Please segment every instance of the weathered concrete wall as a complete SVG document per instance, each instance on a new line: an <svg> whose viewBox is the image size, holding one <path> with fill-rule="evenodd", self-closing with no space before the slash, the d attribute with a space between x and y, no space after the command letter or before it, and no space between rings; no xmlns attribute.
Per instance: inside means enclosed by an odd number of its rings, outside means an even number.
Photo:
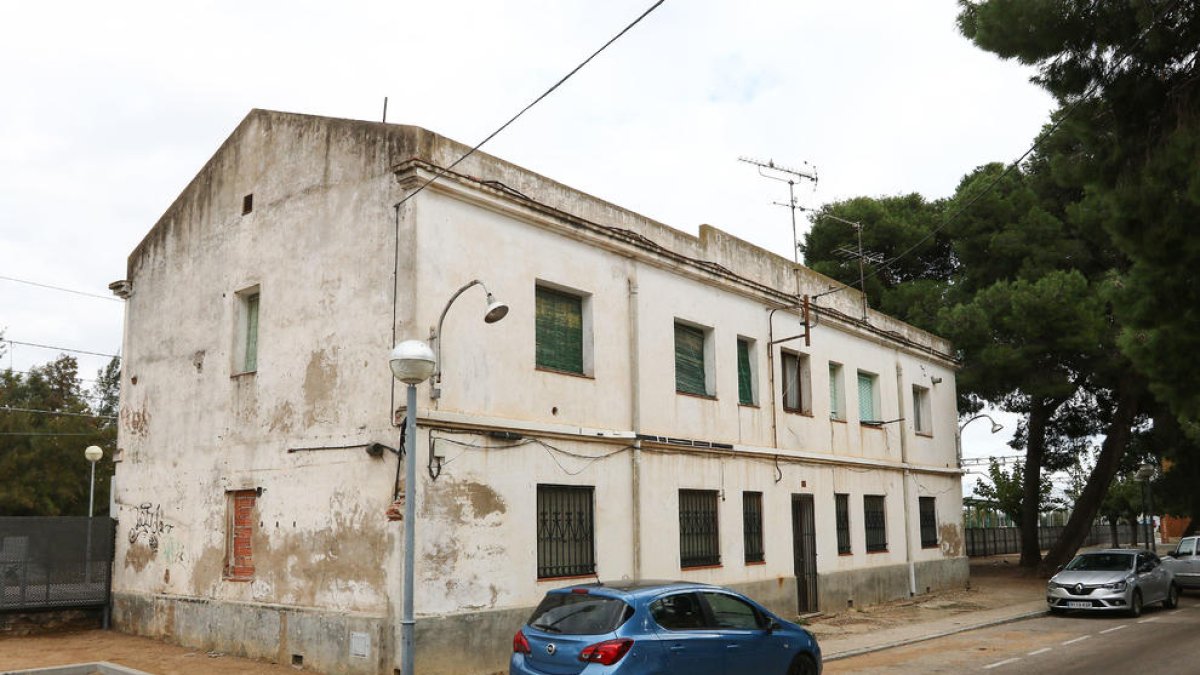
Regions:
<svg viewBox="0 0 1200 675"><path fill-rule="evenodd" d="M299 657L305 668L332 675L361 675L386 672L391 659L390 636L385 616L373 616L271 605L188 598L119 593L114 595L113 625L119 631L160 638L196 649L291 664ZM365 656L360 656L352 648L365 647Z"/></svg>
<svg viewBox="0 0 1200 675"><path fill-rule="evenodd" d="M839 611L851 606L861 607L909 597L909 574L907 565L901 564L870 568L820 575L818 579L819 608L823 611ZM965 588L969 581L969 564L966 557L925 561L915 564L918 593Z"/></svg>

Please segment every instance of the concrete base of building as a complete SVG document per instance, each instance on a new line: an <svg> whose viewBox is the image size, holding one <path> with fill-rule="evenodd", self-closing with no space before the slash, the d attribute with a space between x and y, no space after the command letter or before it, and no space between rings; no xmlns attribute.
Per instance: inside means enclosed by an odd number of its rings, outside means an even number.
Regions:
<svg viewBox="0 0 1200 675"><path fill-rule="evenodd" d="M844 610L850 607L861 607L910 597L908 565L902 564L818 575L818 610L831 612ZM915 563L916 593L920 594L945 590L966 588L969 582L969 562L966 557Z"/></svg>
<svg viewBox="0 0 1200 675"><path fill-rule="evenodd" d="M113 627L121 632L158 638L190 648L299 666L324 673L343 675L375 675L391 672L392 640L386 617L283 606L229 602L201 598L115 593L113 597Z"/></svg>

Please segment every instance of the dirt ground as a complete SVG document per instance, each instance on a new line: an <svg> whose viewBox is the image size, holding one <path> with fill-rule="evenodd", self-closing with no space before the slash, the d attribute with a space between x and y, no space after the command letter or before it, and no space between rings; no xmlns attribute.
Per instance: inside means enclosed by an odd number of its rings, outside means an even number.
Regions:
<svg viewBox="0 0 1200 675"><path fill-rule="evenodd" d="M291 667L174 646L158 640L131 636L110 631L90 630L25 637L0 637L0 671L99 661L106 661L160 675L207 673L218 675L245 675L256 673L294 674L298 671ZM1045 579L1026 575L1015 563L1015 556L999 556L971 562L971 588L908 599L880 605L818 616L807 621L806 625L819 638L832 638L883 629L898 625L944 618L951 615L1012 605L1039 599L1044 591Z"/></svg>
<svg viewBox="0 0 1200 675"><path fill-rule="evenodd" d="M824 614L805 621L805 626L819 638L836 638L890 628L896 626L945 618L953 615L1014 605L1038 600L1043 597L1046 580L1028 573L1017 566L1015 556L998 556L971 561L970 588L920 596L879 605Z"/></svg>
<svg viewBox="0 0 1200 675"><path fill-rule="evenodd" d="M233 657L217 653L207 653L168 644L157 640L121 634L111 631L89 630L83 631L30 636L0 638L0 672L11 670L105 661L159 675L192 675L199 673L218 675L282 674L295 675L298 671L291 667Z"/></svg>

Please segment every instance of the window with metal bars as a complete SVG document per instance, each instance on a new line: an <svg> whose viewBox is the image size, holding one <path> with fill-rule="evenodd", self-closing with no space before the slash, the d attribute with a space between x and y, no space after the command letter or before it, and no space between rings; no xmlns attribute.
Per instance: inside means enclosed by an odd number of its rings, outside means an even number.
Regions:
<svg viewBox="0 0 1200 675"><path fill-rule="evenodd" d="M936 507L935 497L919 497L919 512L920 524L921 544L923 548L932 548L938 546L938 541Z"/></svg>
<svg viewBox="0 0 1200 675"><path fill-rule="evenodd" d="M743 405L752 405L756 403L754 393L751 353L752 340L738 337L737 342L737 367L739 403Z"/></svg>
<svg viewBox="0 0 1200 675"><path fill-rule="evenodd" d="M809 359L807 355L784 351L781 359L783 392L782 393L784 411L806 414L811 414L811 386L809 372Z"/></svg>
<svg viewBox="0 0 1200 675"><path fill-rule="evenodd" d="M876 388L877 376L868 372L858 371L858 388L859 418L861 423L868 424L879 424L881 420L878 409L877 393Z"/></svg>
<svg viewBox="0 0 1200 675"><path fill-rule="evenodd" d="M849 494L835 494L836 527L837 541L837 547L839 555L852 553L852 548L850 536Z"/></svg>
<svg viewBox="0 0 1200 675"><path fill-rule="evenodd" d="M536 362L537 368L580 374L584 374L583 299L577 295L538 286L535 291L535 340Z"/></svg>
<svg viewBox="0 0 1200 675"><path fill-rule="evenodd" d="M682 568L702 566L720 565L718 511L718 492L714 490L679 490L680 559Z"/></svg>
<svg viewBox="0 0 1200 675"><path fill-rule="evenodd" d="M763 533L763 517L762 492L743 492L743 523L744 563L758 563L764 561Z"/></svg>
<svg viewBox="0 0 1200 675"><path fill-rule="evenodd" d="M571 486L538 484L537 489L537 578L550 578L589 575L595 573L593 486Z"/></svg>
<svg viewBox="0 0 1200 675"><path fill-rule="evenodd" d="M864 497L864 523L866 538L866 551L871 552L887 551L885 507L885 497L868 495Z"/></svg>
<svg viewBox="0 0 1200 675"><path fill-rule="evenodd" d="M676 322L674 326L675 350L675 371L676 387L678 392L705 396L710 395L706 377L705 346L706 335L704 330L693 326Z"/></svg>

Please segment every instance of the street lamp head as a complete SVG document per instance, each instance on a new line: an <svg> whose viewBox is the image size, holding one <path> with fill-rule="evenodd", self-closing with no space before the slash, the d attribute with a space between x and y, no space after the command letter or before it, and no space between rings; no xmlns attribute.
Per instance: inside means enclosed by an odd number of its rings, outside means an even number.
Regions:
<svg viewBox="0 0 1200 675"><path fill-rule="evenodd" d="M87 447L85 450L84 455L87 460L93 464L103 457L103 450L98 446L93 445Z"/></svg>
<svg viewBox="0 0 1200 675"><path fill-rule="evenodd" d="M433 374L435 367L435 357L433 351L425 342L417 340L406 340L395 346L390 355L390 366L395 378L403 383L413 385L418 384L426 380Z"/></svg>
<svg viewBox="0 0 1200 675"><path fill-rule="evenodd" d="M1149 463L1145 463L1140 466L1135 475L1136 480L1149 482L1153 478L1155 471L1155 466Z"/></svg>
<svg viewBox="0 0 1200 675"><path fill-rule="evenodd" d="M997 433L1003 429L1003 425L1002 425L992 420L991 433L993 434Z"/></svg>
<svg viewBox="0 0 1200 675"><path fill-rule="evenodd" d="M496 300L493 295L489 292L486 299L487 307L484 319L486 323L494 323L499 321L507 315L509 308L506 304Z"/></svg>

